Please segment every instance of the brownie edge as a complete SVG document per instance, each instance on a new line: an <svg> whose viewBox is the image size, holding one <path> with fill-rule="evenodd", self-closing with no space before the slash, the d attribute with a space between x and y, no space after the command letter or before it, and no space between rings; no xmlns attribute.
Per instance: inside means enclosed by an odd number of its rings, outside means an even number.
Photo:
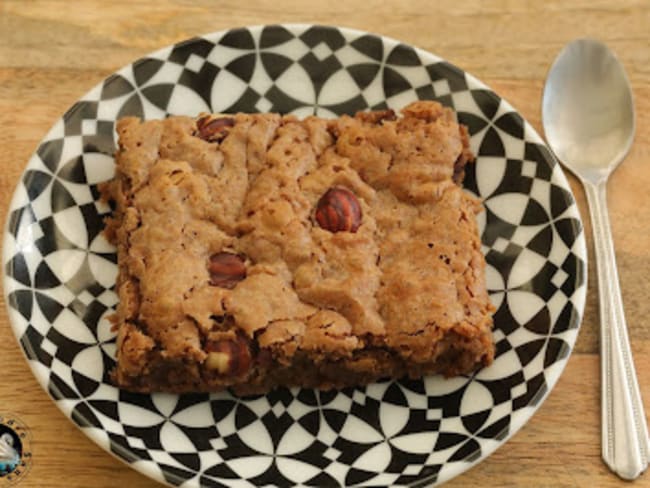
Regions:
<svg viewBox="0 0 650 488"><path fill-rule="evenodd" d="M130 116L117 122L116 176L100 189L116 206L106 223L106 236L117 246L118 266L116 289L120 299L113 320L117 333L117 364L110 376L118 387L137 392L212 392L230 388L237 394L261 394L281 385L326 389L365 384L381 379L441 374L451 376L468 373L493 362L492 307L485 285L485 260L481 252L476 216L482 209L482 203L461 188L465 165L473 161L467 129L457 123L454 112L433 101L418 101L405 106L399 115L389 109L330 119L273 114L202 114L196 118L180 116L144 122Z"/></svg>

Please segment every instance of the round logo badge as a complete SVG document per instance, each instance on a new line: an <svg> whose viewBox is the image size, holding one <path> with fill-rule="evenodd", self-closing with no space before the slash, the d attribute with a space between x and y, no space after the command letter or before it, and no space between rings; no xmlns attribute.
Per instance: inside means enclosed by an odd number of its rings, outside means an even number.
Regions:
<svg viewBox="0 0 650 488"><path fill-rule="evenodd" d="M32 461L31 442L31 434L29 430L23 422L15 416L11 414L0 413L0 488L11 486L19 483L27 474L31 466Z"/></svg>

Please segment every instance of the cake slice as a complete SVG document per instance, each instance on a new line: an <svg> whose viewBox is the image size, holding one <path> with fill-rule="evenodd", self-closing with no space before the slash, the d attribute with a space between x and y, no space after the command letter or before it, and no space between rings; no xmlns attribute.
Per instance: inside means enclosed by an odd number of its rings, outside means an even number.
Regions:
<svg viewBox="0 0 650 488"><path fill-rule="evenodd" d="M480 202L460 188L465 163L472 160L466 129L458 124L452 111L433 101L419 101L406 106L398 117L392 110L359 113L330 120L314 117L303 119L273 114L202 115L197 118L176 116L149 122L127 117L118 122L119 149L116 154L116 177L102 189L116 205L105 230L117 249L119 270L116 287L120 300L113 320L117 330L117 364L111 376L117 386L131 391L206 392L230 388L238 394L262 393L280 385L326 389L365 384L386 377L418 377L439 372L447 376L469 373L493 360L492 307L485 286L485 268L475 216L482 210Z"/></svg>

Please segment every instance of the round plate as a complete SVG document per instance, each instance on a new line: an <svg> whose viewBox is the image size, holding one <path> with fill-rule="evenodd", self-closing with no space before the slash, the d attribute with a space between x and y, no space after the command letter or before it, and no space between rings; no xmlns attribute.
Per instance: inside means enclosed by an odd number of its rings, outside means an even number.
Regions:
<svg viewBox="0 0 650 488"><path fill-rule="evenodd" d="M387 38L353 30L312 25L278 25L236 29L195 38L153 53L116 72L75 103L52 128L31 158L12 200L4 242L5 291L11 323L36 377L64 413L94 441L151 478L176 486L341 486L345 485L424 486L447 480L489 455L529 419L558 379L575 342L585 302L585 242L578 211L565 176L538 135L511 106L474 77L434 55ZM471 377L448 379L429 377L416 381L384 381L364 387L327 392L283 388L264 396L238 399L227 392L209 395L132 394L112 387L106 374L114 364L114 335L106 318L115 309L116 254L101 233L108 207L99 200L97 184L113 176L114 122L125 114L150 119L181 113L270 111L327 117L366 109L399 108L416 99L435 99L457 110L459 120L468 126L477 163L469 167L464 187L483 198L486 210L480 220L490 296L497 309L494 318L497 356L493 364Z"/></svg>

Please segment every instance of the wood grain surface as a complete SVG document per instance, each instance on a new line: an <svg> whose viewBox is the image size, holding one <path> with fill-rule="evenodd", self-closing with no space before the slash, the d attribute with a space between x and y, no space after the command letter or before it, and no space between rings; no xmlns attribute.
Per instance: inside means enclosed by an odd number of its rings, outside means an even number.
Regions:
<svg viewBox="0 0 650 488"><path fill-rule="evenodd" d="M3 226L11 195L31 154L54 121L80 96L115 70L153 50L201 33L246 25L287 22L313 22L351 27L386 35L434 52L477 76L514 105L540 131L540 99L546 71L563 44L575 38L588 36L604 40L618 53L632 81L637 108L637 137L629 156L609 182L609 206L628 325L643 397L650 406L650 161L650 4L646 1L589 0L579 1L414 1L348 0L334 3L291 0L213 1L126 0L70 2L53 1L0 0L0 213ZM597 297L592 265L585 315L575 351L559 382L532 420L492 456L446 486L617 487L626 485L607 470L600 458L600 405ZM13 411L32 429L33 466L20 487L152 487L157 485L100 449L67 420L36 382L11 331L4 301L0 306L0 412ZM570 178L583 216L587 216L584 194L574 178ZM650 473L636 482L636 486L650 486ZM587 220L590 260L594 253Z"/></svg>

